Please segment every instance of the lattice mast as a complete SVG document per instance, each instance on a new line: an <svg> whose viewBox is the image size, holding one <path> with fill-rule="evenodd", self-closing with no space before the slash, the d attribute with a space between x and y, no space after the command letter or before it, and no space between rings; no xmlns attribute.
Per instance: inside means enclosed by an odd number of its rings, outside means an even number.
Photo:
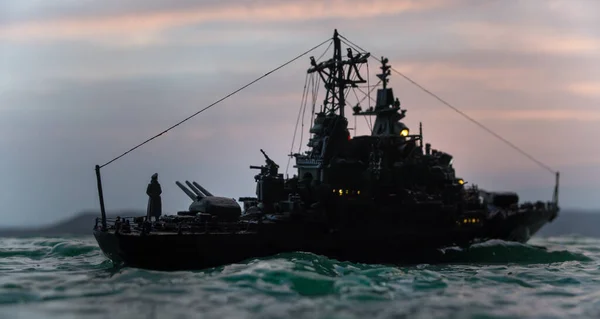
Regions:
<svg viewBox="0 0 600 319"><path fill-rule="evenodd" d="M343 60L342 55L341 40L336 29L333 38L334 51L333 58L318 64L312 56L311 63L312 67L308 70L308 73L318 72L324 84L326 90L326 94L321 111L327 115L332 115L337 114L344 118L345 115L345 90L349 87L355 87L361 83L368 83L361 76L358 69L359 65L367 63L370 53L360 53L354 54L351 48L347 48L347 60ZM355 80L351 79L356 76Z"/></svg>

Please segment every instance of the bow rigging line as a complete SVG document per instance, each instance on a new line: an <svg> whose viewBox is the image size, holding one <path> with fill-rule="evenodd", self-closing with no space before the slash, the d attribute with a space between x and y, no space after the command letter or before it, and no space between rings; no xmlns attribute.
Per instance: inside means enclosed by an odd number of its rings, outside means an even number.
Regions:
<svg viewBox="0 0 600 319"><path fill-rule="evenodd" d="M106 166L121 158L129 153L164 134L176 127L182 124L190 119L216 105L239 92L261 80L271 74L290 64L313 51L327 43L333 39L328 37L328 39L313 47L290 60L269 71L263 75L250 82L225 96L200 110L152 137L139 144L127 151L104 164L100 166L97 166L97 170Z"/></svg>
<svg viewBox="0 0 600 319"><path fill-rule="evenodd" d="M534 162L542 168L556 175L558 172L526 152L511 142L501 136L454 106L437 95L416 82L409 77L398 71L392 67L389 68L393 71L423 91L464 117L492 135L502 141L515 150ZM344 35L339 34L339 36L345 44L359 51L368 52L343 36ZM370 56L377 60L374 54Z"/></svg>

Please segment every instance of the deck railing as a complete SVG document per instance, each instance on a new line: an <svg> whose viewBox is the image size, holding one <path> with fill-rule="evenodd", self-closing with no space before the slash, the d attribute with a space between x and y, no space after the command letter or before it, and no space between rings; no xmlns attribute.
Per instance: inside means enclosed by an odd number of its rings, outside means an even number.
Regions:
<svg viewBox="0 0 600 319"><path fill-rule="evenodd" d="M244 232L254 231L258 228L258 223L246 222L226 222L204 221L198 221L192 220L182 221L175 218L173 220L167 219L161 220L157 222L147 222L145 216L139 217L130 217L106 218L106 229L109 231L113 230L122 233L138 232L145 233L158 232L197 233L212 233L219 234L226 233L230 234ZM102 219L98 216L95 223L94 230L100 230L102 226Z"/></svg>

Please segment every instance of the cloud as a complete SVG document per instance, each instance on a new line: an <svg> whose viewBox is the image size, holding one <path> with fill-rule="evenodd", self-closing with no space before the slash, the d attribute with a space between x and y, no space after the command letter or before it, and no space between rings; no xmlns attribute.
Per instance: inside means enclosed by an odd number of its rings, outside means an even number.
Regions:
<svg viewBox="0 0 600 319"><path fill-rule="evenodd" d="M600 82L583 82L581 83L574 83L568 86L567 90L575 94L586 96L595 97L600 97Z"/></svg>
<svg viewBox="0 0 600 319"><path fill-rule="evenodd" d="M555 16L577 21L580 23L587 22L597 23L600 10L600 2L593 0L545 0L550 10Z"/></svg>
<svg viewBox="0 0 600 319"><path fill-rule="evenodd" d="M596 113L587 110L597 108L597 98L600 94L600 82L594 81L594 59L580 60L574 63L571 59L550 58L543 61L532 61L509 55L491 55L486 58L481 57L476 61L471 61L469 57L444 60L439 57L431 56L429 62L394 62L395 69L435 92L439 92L455 101L468 107L472 103L474 109L514 108L514 104L522 105L527 104L525 108L535 112L539 109L553 109L543 117L554 120L564 114L565 118L597 121ZM532 114L519 113L515 118L534 118ZM571 113L564 112L565 103L569 103L569 110L575 110ZM394 78L393 83L398 86L398 81Z"/></svg>
<svg viewBox="0 0 600 319"><path fill-rule="evenodd" d="M516 25L508 25L496 23L478 22L459 22L450 27L453 32L462 36L464 40L470 48L482 50L498 50L524 53L537 54L570 55L596 55L600 53L600 38L573 32L569 30L552 28L548 26L523 23Z"/></svg>
<svg viewBox="0 0 600 319"><path fill-rule="evenodd" d="M569 120L589 122L600 122L600 110L588 110L568 108L560 109L553 109L531 108L524 107L521 109L512 109L472 110L466 110L465 112L478 119L486 120L487 119L515 121L529 121L533 120L556 121L562 121Z"/></svg>
<svg viewBox="0 0 600 319"><path fill-rule="evenodd" d="M379 17L414 11L425 10L447 5L448 1L436 0L421 1L411 0L374 0L369 2L350 0L318 1L296 1L262 2L255 4L226 4L206 6L199 6L176 10L169 10L83 18L77 17L68 17L52 20L39 20L18 22L6 25L0 28L0 39L15 41L42 40L57 40L97 38L113 36L133 38L142 41L151 41L158 33L172 28L216 22L247 22L254 23L277 22L308 21L322 19L347 18L351 19Z"/></svg>
<svg viewBox="0 0 600 319"><path fill-rule="evenodd" d="M455 63L443 62L439 61L412 63L396 63L398 71L406 74L409 76L413 74L426 83L438 83L442 82L446 85L457 85L464 86L468 83L475 83L488 89L497 90L528 90L532 89L523 87L523 82L534 83L533 78L540 78L539 69L514 66L510 67L497 67L493 66L485 67L478 67Z"/></svg>

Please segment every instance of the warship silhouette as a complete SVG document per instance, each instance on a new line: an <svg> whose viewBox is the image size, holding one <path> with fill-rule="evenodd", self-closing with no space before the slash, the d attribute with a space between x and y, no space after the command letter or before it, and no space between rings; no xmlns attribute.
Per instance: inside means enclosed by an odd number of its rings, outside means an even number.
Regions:
<svg viewBox="0 0 600 319"><path fill-rule="evenodd" d="M93 233L103 253L115 263L135 267L160 270L200 269L235 263L251 258L271 256L280 253L302 251L353 262L400 264L441 262L439 249L454 246L464 247L492 239L525 243L542 227L558 216L558 171L552 202L520 203L517 193L487 191L468 184L457 175L452 164L453 156L424 143L422 124L415 134L402 121L407 114L388 83L392 68L386 58L376 59L380 65L379 84L371 86L359 71L373 57L342 36L335 29L334 36L326 41L333 45L333 57L320 62L311 56L307 75L323 84L325 97L320 108L313 106L309 141L305 152L289 154L295 161L296 174L290 177L279 172L280 167L261 149L265 159L265 165L249 167L256 170L256 196L233 199L214 195L195 181L175 184L193 201L188 209L173 215L164 215L152 222L148 217L106 219L100 174L100 168L111 163L96 167L97 179L102 217L97 219ZM369 100L365 109L358 103L351 108L352 116L375 118L369 135L352 137L346 112L348 92L366 85L368 91L377 88L373 106ZM342 42L347 45L346 53L342 55Z"/></svg>

